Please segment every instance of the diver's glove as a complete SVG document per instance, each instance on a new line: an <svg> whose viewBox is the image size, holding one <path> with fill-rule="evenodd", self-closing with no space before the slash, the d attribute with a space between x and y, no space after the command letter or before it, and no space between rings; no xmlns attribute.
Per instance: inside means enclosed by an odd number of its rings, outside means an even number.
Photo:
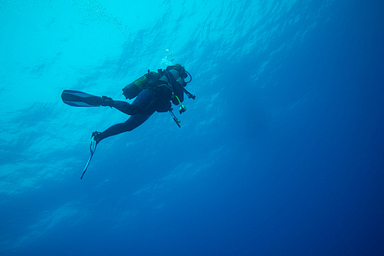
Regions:
<svg viewBox="0 0 384 256"><path fill-rule="evenodd" d="M106 96L102 96L101 101L101 106L106 106L113 107L114 102L112 98Z"/></svg>

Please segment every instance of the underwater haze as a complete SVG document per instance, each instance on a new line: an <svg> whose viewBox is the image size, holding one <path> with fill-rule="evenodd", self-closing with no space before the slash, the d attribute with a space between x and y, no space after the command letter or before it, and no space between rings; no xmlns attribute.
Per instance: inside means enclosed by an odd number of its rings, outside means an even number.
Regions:
<svg viewBox="0 0 384 256"><path fill-rule="evenodd" d="M191 0L112 1L102 0L2 0L0 4L0 205L0 255L320 255L384 255L384 3L380 0L363 1L305 0L221 0L213 1ZM103 131L112 125L126 121L127 115L108 107L81 108L65 105L60 98L62 90L76 90L124 101L121 89L144 74L178 62L194 77L187 87L197 98L185 100L186 113L175 113L182 123L179 129L168 113L157 113L135 130L105 139L100 143L84 178L79 179L89 156L89 141L92 131Z"/></svg>

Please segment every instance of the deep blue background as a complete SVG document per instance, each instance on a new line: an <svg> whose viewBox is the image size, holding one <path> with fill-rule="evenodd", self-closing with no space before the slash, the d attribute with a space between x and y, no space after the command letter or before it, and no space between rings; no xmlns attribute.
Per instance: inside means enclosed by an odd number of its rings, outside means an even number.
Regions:
<svg viewBox="0 0 384 256"><path fill-rule="evenodd" d="M78 156L65 179L40 179L35 189L3 196L1 203L1 244L5 255L384 255L384 191L382 187L384 176L384 87L383 63L384 51L384 8L381 1L332 2L325 8L321 2L307 4L295 3L290 11L278 17L282 21L296 15L302 19L284 30L269 42L267 50L261 51L258 44L236 59L220 55L217 44L207 42L200 59L187 51L206 41L191 33L191 42L184 47L183 63L195 78L188 88L197 95L196 101L186 101L188 111L181 116L183 128L179 130L167 114L156 115L136 130L102 142L83 181L78 179L87 156L87 138L76 149L70 148L60 158ZM36 106L23 120L30 123L61 115L57 109ZM240 49L252 39L252 30L233 44L233 50ZM68 112L91 116L99 111L114 112L108 109L82 110L71 108ZM98 78L86 76L75 90L104 76L102 71ZM94 129L106 128L114 123L105 118ZM130 53L126 48L121 57L110 62L123 61ZM48 157L41 159L42 166L52 160ZM122 121L126 116L120 115L112 120ZM275 16L266 16L265 25ZM227 28L229 34L240 27ZM200 65L209 67L209 72L204 72ZM74 89L65 84L62 89ZM259 68L268 60L264 70ZM118 69L115 76L123 76ZM237 19L244 19L239 12Z"/></svg>

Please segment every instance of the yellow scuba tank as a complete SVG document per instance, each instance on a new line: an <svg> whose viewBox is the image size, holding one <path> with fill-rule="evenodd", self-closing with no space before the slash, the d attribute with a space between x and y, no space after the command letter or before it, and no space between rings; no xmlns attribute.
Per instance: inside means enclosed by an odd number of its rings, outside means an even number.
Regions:
<svg viewBox="0 0 384 256"><path fill-rule="evenodd" d="M153 72L149 72L123 88L123 95L128 99L132 99L136 97L141 91L149 87L150 84L153 83L154 79L153 79L156 75L157 77L157 73L152 71Z"/></svg>

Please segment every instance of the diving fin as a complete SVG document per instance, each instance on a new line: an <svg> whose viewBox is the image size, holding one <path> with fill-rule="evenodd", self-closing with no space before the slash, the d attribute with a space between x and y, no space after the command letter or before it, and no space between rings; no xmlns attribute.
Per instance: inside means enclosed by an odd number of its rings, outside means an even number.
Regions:
<svg viewBox="0 0 384 256"><path fill-rule="evenodd" d="M82 175L80 179L82 179L91 161L96 150L97 143L95 139L94 140L95 135L99 134L97 132L93 132L91 137L90 144L90 153L91 153L89 158L83 171Z"/></svg>
<svg viewBox="0 0 384 256"><path fill-rule="evenodd" d="M94 154L94 152L91 152L90 158L88 160L88 162L87 162L82 174L81 178L79 179L82 179L87 169Z"/></svg>
<svg viewBox="0 0 384 256"><path fill-rule="evenodd" d="M76 107L100 107L103 101L102 97L96 96L86 93L80 91L70 90L64 90L61 95L62 100L65 104Z"/></svg>

